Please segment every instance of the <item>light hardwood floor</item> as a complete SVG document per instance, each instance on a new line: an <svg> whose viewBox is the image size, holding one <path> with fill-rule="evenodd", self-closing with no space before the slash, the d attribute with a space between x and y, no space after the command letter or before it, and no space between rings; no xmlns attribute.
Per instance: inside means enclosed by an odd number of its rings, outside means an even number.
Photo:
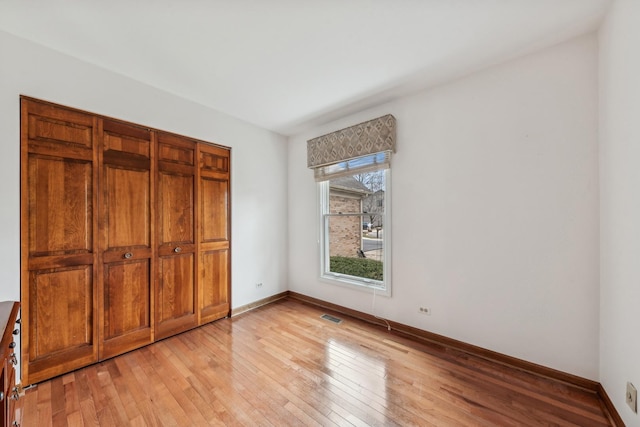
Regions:
<svg viewBox="0 0 640 427"><path fill-rule="evenodd" d="M610 424L595 393L497 364L461 352L400 337L383 328L331 312L344 321L338 325L319 317L328 311L290 299L285 299L230 319L224 319L109 360L39 384L23 396L23 427L68 426L200 426L217 425L280 426L290 425L419 426L502 426L545 425L606 426Z"/></svg>

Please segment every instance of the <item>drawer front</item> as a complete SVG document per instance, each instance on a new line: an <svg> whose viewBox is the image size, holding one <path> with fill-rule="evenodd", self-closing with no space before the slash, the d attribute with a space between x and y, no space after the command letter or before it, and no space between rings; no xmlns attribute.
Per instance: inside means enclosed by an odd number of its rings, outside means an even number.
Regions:
<svg viewBox="0 0 640 427"><path fill-rule="evenodd" d="M20 319L13 319L14 323L14 328L12 332L13 340L9 345L8 358L6 362L8 376L7 391L7 427L20 427L20 421L17 417L17 412L20 407L21 387L16 385L16 368L18 364L18 345L17 339L20 332Z"/></svg>
<svg viewBox="0 0 640 427"><path fill-rule="evenodd" d="M18 336L20 333L20 321L16 319L18 314L19 304L16 302L0 302L0 331L1 335L0 354L0 360L2 371L0 377L0 391L1 395L0 403L2 410L0 416L0 427L14 427L19 425L19 421L16 418L16 410L19 409L20 391L20 387L16 386L16 367L18 363Z"/></svg>
<svg viewBox="0 0 640 427"><path fill-rule="evenodd" d="M9 364L8 371L8 379L9 379L7 392L7 414L6 418L8 427L16 427L20 425L16 419L16 410L18 406L18 402L20 398L19 389L15 384L15 370L11 364Z"/></svg>

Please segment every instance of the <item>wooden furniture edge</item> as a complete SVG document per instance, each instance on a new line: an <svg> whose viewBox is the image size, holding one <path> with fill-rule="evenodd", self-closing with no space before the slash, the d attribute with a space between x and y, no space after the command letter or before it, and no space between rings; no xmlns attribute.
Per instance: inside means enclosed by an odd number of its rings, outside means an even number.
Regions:
<svg viewBox="0 0 640 427"><path fill-rule="evenodd" d="M600 383L592 380L540 365L460 341L441 335L388 320L391 330L406 337L421 341L425 341L467 353L471 355L504 365L539 376L562 382L598 394L601 387ZM287 297L306 303L327 309L387 328L385 321L372 315L304 295L290 290Z"/></svg>
<svg viewBox="0 0 640 427"><path fill-rule="evenodd" d="M231 313L230 317L234 317L254 309L274 302L289 297L289 291L285 291L280 293L264 298L248 304L231 309Z"/></svg>
<svg viewBox="0 0 640 427"><path fill-rule="evenodd" d="M2 408L0 411L0 420L8 426L21 425L21 419L23 400L18 397L22 392L20 373L11 361L10 353L15 353L19 350L14 347L10 347L10 343L15 343L14 331L22 329L18 325L20 322L19 318L20 303L17 301L2 301L0 304L0 327L5 329L0 334L0 352L2 367L2 377L3 381L0 385L0 390L3 394L2 401ZM9 383L12 379L13 383Z"/></svg>
<svg viewBox="0 0 640 427"><path fill-rule="evenodd" d="M15 319L19 319L18 313L20 308L20 302L11 300L13 301L4 301L0 302L0 305L4 306L5 309L8 316L6 322L13 318ZM6 328L5 328L3 336L0 338L3 342L7 341L8 342L12 341L13 330L14 330L13 326L8 323ZM3 322L6 319L2 319Z"/></svg>

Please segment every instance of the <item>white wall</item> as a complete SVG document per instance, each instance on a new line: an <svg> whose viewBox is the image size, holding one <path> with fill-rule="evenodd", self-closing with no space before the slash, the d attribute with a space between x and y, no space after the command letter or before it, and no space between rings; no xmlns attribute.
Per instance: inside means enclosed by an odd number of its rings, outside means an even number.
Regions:
<svg viewBox="0 0 640 427"><path fill-rule="evenodd" d="M287 146L285 138L189 101L7 34L0 31L0 149L2 153L0 159L0 300L20 298L19 179L20 160L19 151L19 95L22 94L112 117L232 147L232 305L236 307L287 290ZM264 283L259 290L254 286L257 282ZM269 165L269 173L265 173L264 165Z"/></svg>
<svg viewBox="0 0 640 427"><path fill-rule="evenodd" d="M616 0L600 31L600 167L601 189L601 278L600 369L600 380L627 426L640 426L640 416L633 413L625 403L625 392L627 380L631 382L640 390L640 166L640 2L633 0Z"/></svg>
<svg viewBox="0 0 640 427"><path fill-rule="evenodd" d="M387 113L396 115L398 126L398 150L392 161L393 257L392 298L376 297L376 313L393 320L590 379L598 380L599 274L599 207L597 127L597 44L594 34L474 74L463 79L365 111L289 138L289 287L294 291L365 312L372 312L372 294L318 281L317 227L311 220L316 212L316 188L311 171L306 168L306 140ZM432 317L418 314L418 305L432 307Z"/></svg>

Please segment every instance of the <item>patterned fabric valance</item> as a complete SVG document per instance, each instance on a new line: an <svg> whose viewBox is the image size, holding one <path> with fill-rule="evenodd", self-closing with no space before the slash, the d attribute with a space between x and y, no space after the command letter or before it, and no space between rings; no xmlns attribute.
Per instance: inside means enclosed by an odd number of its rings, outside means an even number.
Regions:
<svg viewBox="0 0 640 427"><path fill-rule="evenodd" d="M307 159L309 168L317 168L380 152L395 152L396 136L396 118L390 114L318 137L307 141Z"/></svg>

